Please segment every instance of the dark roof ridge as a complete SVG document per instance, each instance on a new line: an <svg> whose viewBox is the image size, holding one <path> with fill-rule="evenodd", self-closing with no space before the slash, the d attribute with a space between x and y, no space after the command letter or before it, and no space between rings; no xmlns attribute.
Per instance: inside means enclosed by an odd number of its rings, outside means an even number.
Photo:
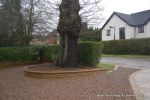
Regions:
<svg viewBox="0 0 150 100"><path fill-rule="evenodd" d="M144 25L148 23L150 20L150 9L148 10L142 11L134 13L128 14L117 12L113 12L112 14L103 26L102 28L102 30L105 26L110 20L114 15L118 16L119 18L129 25L132 26Z"/></svg>

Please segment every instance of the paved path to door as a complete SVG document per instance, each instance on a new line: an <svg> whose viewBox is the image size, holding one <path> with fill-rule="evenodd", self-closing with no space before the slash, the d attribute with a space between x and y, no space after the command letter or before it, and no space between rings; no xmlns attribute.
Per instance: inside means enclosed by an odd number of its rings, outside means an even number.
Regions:
<svg viewBox="0 0 150 100"><path fill-rule="evenodd" d="M121 58L106 57L103 57L101 61L101 62L106 63L108 63L117 64L118 66L131 68L142 69L149 69L150 71L150 61L145 59L135 59Z"/></svg>
<svg viewBox="0 0 150 100"><path fill-rule="evenodd" d="M135 59L119 58L107 57L103 57L101 61L104 63L108 63L117 64L118 66L132 68L141 69L143 69L139 71L134 73L130 76L130 83L134 92L135 95L137 95L137 100L150 100L150 73L149 75L150 71L150 61L145 59Z"/></svg>
<svg viewBox="0 0 150 100"><path fill-rule="evenodd" d="M134 73L130 76L130 81L132 88L134 92L137 96L137 100L150 100L150 70L141 70L139 71L138 71ZM138 95L139 94L141 95ZM143 95L145 96L142 96Z"/></svg>

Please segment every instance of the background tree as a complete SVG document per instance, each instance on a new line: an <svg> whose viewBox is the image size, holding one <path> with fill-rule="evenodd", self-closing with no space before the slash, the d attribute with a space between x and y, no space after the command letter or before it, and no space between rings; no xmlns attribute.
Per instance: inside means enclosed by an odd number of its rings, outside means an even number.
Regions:
<svg viewBox="0 0 150 100"><path fill-rule="evenodd" d="M23 9L23 13L25 25L26 41L26 42L28 46L30 42L33 37L33 34L37 34L44 35L48 34L52 29L55 26L55 28L57 27L53 24L53 19L51 18L54 18L53 13L52 13L54 8L53 3L49 2L49 0L27 0L22 2Z"/></svg>
<svg viewBox="0 0 150 100"><path fill-rule="evenodd" d="M8 16L8 5L5 5L8 3L6 1L2 0L0 2L1 3L0 10L0 46L3 46L3 44L8 45L9 43L10 38L9 40L10 36L9 38L9 26L8 28L9 24L8 26L9 19L8 21L9 17L5 17Z"/></svg>
<svg viewBox="0 0 150 100"><path fill-rule="evenodd" d="M80 41L97 41L97 42L101 41L101 29L97 28L95 28L95 29L91 27L87 29L83 31L82 30L79 38Z"/></svg>
<svg viewBox="0 0 150 100"><path fill-rule="evenodd" d="M83 24L82 22L82 27L80 32L79 39L81 41L101 41L101 29L97 28L89 27L89 29L86 22L84 22Z"/></svg>
<svg viewBox="0 0 150 100"><path fill-rule="evenodd" d="M21 11L21 1L19 0L1 0L1 4L2 4L0 8L0 27L1 25L0 32L0 38L1 46L19 45L23 44L24 42L23 36L24 37L23 20L22 15L20 11Z"/></svg>
<svg viewBox="0 0 150 100"><path fill-rule="evenodd" d="M33 34L42 34L44 35L57 28L60 11L59 13L59 3L57 2L58 0L12 0L0 0L0 27L0 44L4 46L20 45L24 44L29 45L30 42L33 36ZM82 23L87 22L88 24L88 26L95 25L93 24L98 25L99 20L96 19L101 17L96 17L96 16L100 16L100 13L102 9L99 8L100 0L94 0L96 1L90 0L79 0L81 7L81 9L79 13L81 17L82 21Z"/></svg>
<svg viewBox="0 0 150 100"><path fill-rule="evenodd" d="M86 22L89 28L90 27L94 27L95 28L100 27L103 20L104 19L102 15L103 9L102 2L101 4L102 0L80 0L80 7L81 5L80 15L82 19L83 24L85 22Z"/></svg>
<svg viewBox="0 0 150 100"><path fill-rule="evenodd" d="M30 41L32 37L33 30L33 26L34 22L33 24L34 10L34 0L30 0L29 3L27 3L27 1L23 4L26 4L22 6L25 6L29 8L25 8L23 9L24 11L24 25L26 37L25 36L26 41L26 45L29 45ZM27 5L28 4L28 7Z"/></svg>
<svg viewBox="0 0 150 100"><path fill-rule="evenodd" d="M29 45L30 42L33 36L33 34L47 34L52 30L52 26L54 26L52 22L53 22L51 18L52 14L51 12L53 8L53 6L51 3L49 6L49 0L10 0L0 0L0 39L0 45L3 46L23 45ZM55 27L56 29L56 26Z"/></svg>

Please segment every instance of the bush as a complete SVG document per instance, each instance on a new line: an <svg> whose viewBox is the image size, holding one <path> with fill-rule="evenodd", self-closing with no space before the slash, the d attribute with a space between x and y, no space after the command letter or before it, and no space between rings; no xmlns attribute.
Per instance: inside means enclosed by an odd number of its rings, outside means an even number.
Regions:
<svg viewBox="0 0 150 100"><path fill-rule="evenodd" d="M0 50L0 61L40 61L52 61L52 62L56 61L57 58L59 53L59 46L55 45L51 46L40 46L24 47L1 47ZM99 63L99 59L101 56L101 47L102 47L100 43L98 42L90 42L86 41L84 42L80 42L79 45L79 58L80 62L82 65L91 66L95 66Z"/></svg>
<svg viewBox="0 0 150 100"><path fill-rule="evenodd" d="M34 59L33 53L33 49L29 47L4 47L2 48L1 46L0 51L0 61L30 61Z"/></svg>
<svg viewBox="0 0 150 100"><path fill-rule="evenodd" d="M56 60L59 48L58 50L58 46L35 46L33 47L1 47L0 50L0 61L33 61L40 60L40 56L44 59L43 60L49 61L53 61ZM43 54L40 55L40 49L41 50L43 50Z"/></svg>
<svg viewBox="0 0 150 100"><path fill-rule="evenodd" d="M83 42L80 42L79 45L79 57L80 63L87 66L91 66L95 67L99 62L102 52L101 53L102 45L98 42L92 42L87 41Z"/></svg>
<svg viewBox="0 0 150 100"><path fill-rule="evenodd" d="M51 46L42 46L43 52L43 56L44 60L48 60L52 62L56 60L58 56L59 48L59 46L55 45Z"/></svg>
<svg viewBox="0 0 150 100"><path fill-rule="evenodd" d="M102 50L104 54L150 54L150 44L149 46L150 42L150 38L146 38L144 39L140 39L124 40L108 41L103 42L104 48L103 46L103 50Z"/></svg>

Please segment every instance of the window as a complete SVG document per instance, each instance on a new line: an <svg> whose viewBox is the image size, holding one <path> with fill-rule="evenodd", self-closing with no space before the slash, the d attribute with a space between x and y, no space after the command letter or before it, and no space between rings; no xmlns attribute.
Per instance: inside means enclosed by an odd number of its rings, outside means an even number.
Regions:
<svg viewBox="0 0 150 100"><path fill-rule="evenodd" d="M138 26L138 33L144 33L144 26L142 25L140 26Z"/></svg>
<svg viewBox="0 0 150 100"><path fill-rule="evenodd" d="M119 33L120 39L125 39L125 27L121 27L120 29L119 27Z"/></svg>
<svg viewBox="0 0 150 100"><path fill-rule="evenodd" d="M110 36L111 36L111 35L110 31L111 33L110 29L108 29L106 30L107 34L105 35Z"/></svg>

